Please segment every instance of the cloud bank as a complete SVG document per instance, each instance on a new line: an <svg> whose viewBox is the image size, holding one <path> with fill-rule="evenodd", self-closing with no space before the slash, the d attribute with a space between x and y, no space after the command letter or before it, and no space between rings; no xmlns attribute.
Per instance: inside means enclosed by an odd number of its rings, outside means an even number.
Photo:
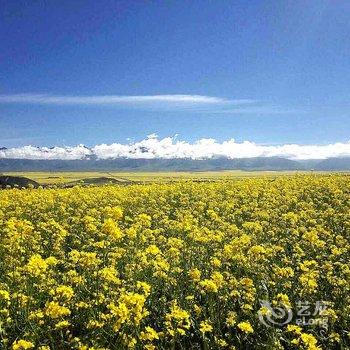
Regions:
<svg viewBox="0 0 350 350"><path fill-rule="evenodd" d="M220 143L213 139L201 139L193 143L191 143L179 140L175 137L168 137L160 139L154 134L141 141L125 144L118 143L108 144L101 144L90 148L80 145L73 147L40 147L28 146L5 149L0 149L0 158L15 159L49 159L72 160L91 158L104 159L126 158L133 159L143 158L148 159L162 158L171 159L180 158L201 159L205 159L217 157L226 157L231 159L240 158L267 157L281 157L294 160L323 159L334 157L345 157L350 156L350 141L343 143L336 143L325 145L305 145L289 144L273 146L259 145L251 141L237 142L233 139Z"/></svg>

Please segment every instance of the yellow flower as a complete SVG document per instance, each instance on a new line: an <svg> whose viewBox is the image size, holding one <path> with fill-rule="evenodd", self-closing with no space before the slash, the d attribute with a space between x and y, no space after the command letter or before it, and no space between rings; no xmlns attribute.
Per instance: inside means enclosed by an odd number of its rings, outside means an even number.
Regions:
<svg viewBox="0 0 350 350"><path fill-rule="evenodd" d="M193 307L194 311L197 315L201 314L202 310L202 308L196 304L194 304Z"/></svg>
<svg viewBox="0 0 350 350"><path fill-rule="evenodd" d="M212 332L213 328L209 322L207 321L202 321L200 324L200 329L199 327L200 332L204 335L205 333L209 333Z"/></svg>
<svg viewBox="0 0 350 350"><path fill-rule="evenodd" d="M141 340L145 340L152 341L155 339L159 339L158 333L151 327L147 326L146 328L145 326L145 331L142 331L140 337Z"/></svg>
<svg viewBox="0 0 350 350"><path fill-rule="evenodd" d="M317 346L317 342L316 338L312 335L311 334L303 333L300 337L302 342L306 348L308 350L320 350L321 348Z"/></svg>
<svg viewBox="0 0 350 350"><path fill-rule="evenodd" d="M111 217L112 219L117 220L121 220L123 216L123 212L122 208L118 207L114 207L110 209L108 213Z"/></svg>
<svg viewBox="0 0 350 350"><path fill-rule="evenodd" d="M309 273L303 273L299 278L300 283L303 287L306 292L313 293L315 292L318 286L317 280L315 278L315 273L311 272L307 272Z"/></svg>
<svg viewBox="0 0 350 350"><path fill-rule="evenodd" d="M12 345L12 349L15 350L25 350L34 348L34 344L32 342L24 340L17 340L19 341L15 341Z"/></svg>
<svg viewBox="0 0 350 350"><path fill-rule="evenodd" d="M145 282L137 281L136 287L138 288L136 289L142 290L145 295L147 296L149 295L151 290L151 286L147 283Z"/></svg>
<svg viewBox="0 0 350 350"><path fill-rule="evenodd" d="M189 274L190 278L194 281L199 281L201 277L201 273L199 269L195 268L193 269L191 269L188 274Z"/></svg>
<svg viewBox="0 0 350 350"><path fill-rule="evenodd" d="M290 332L294 332L296 334L300 335L302 332L302 328L300 326L294 325L288 325L287 327L287 331Z"/></svg>
<svg viewBox="0 0 350 350"><path fill-rule="evenodd" d="M122 294L117 304L111 302L108 306L111 313L116 319L113 327L116 332L118 332L124 323L132 324L138 326L143 318L147 316L148 312L144 306L146 301L146 296L142 294L127 292L129 293Z"/></svg>
<svg viewBox="0 0 350 350"><path fill-rule="evenodd" d="M120 239L123 237L123 233L122 232L115 222L111 219L106 219L102 227L102 232L109 236L110 237L115 240L119 240Z"/></svg>
<svg viewBox="0 0 350 350"><path fill-rule="evenodd" d="M70 311L67 307L59 305L59 303L54 301L47 303L45 310L45 314L49 317L53 319L54 319L70 315L71 312Z"/></svg>
<svg viewBox="0 0 350 350"><path fill-rule="evenodd" d="M217 293L218 291L218 287L214 281L210 279L206 279L200 282L200 286L205 290L203 291Z"/></svg>
<svg viewBox="0 0 350 350"><path fill-rule="evenodd" d="M335 343L339 343L341 341L341 337L340 337L339 333L335 332L333 332L330 334L330 338L331 342Z"/></svg>
<svg viewBox="0 0 350 350"><path fill-rule="evenodd" d="M224 283L224 279L223 275L219 272L216 271L212 273L211 278L214 283L215 283L218 288L221 288L222 287Z"/></svg>
<svg viewBox="0 0 350 350"><path fill-rule="evenodd" d="M241 322L237 324L237 327L242 331L245 333L250 334L248 333L253 333L254 331L254 330L249 322Z"/></svg>
<svg viewBox="0 0 350 350"><path fill-rule="evenodd" d="M235 312L231 311L229 311L225 321L228 326L234 326L236 323L236 316L237 316Z"/></svg>
<svg viewBox="0 0 350 350"><path fill-rule="evenodd" d="M278 293L274 302L275 306L276 305L280 304L288 308L292 307L291 306L291 305L288 295L282 293Z"/></svg>
<svg viewBox="0 0 350 350"><path fill-rule="evenodd" d="M215 268L216 266L216 268L221 266L221 262L220 259L219 259L215 257L211 259L211 263Z"/></svg>
<svg viewBox="0 0 350 350"><path fill-rule="evenodd" d="M29 260L29 261L26 267L28 272L33 276L37 277L44 273L46 270L48 266L47 262L38 254L34 254Z"/></svg>
<svg viewBox="0 0 350 350"><path fill-rule="evenodd" d="M74 291L72 287L64 285L63 285L56 287L56 289L52 290L51 290L50 294L55 296L59 298L64 298L62 299L70 300L74 295Z"/></svg>
<svg viewBox="0 0 350 350"><path fill-rule="evenodd" d="M174 301L171 307L170 312L166 314L165 318L166 320L165 324L169 334L173 336L177 333L181 335L185 335L185 329L189 329L190 327L190 314L186 311L182 309L178 306L176 301Z"/></svg>
<svg viewBox="0 0 350 350"><path fill-rule="evenodd" d="M265 247L264 247L260 245L255 245L257 246L252 246L249 250L249 252L253 255L257 256L266 254L267 251L266 251Z"/></svg>
<svg viewBox="0 0 350 350"><path fill-rule="evenodd" d="M349 237L350 227L349 176L335 174L313 175L263 176L232 180L233 173L225 173L228 179L222 181L215 175L215 181L186 181L183 177L197 178L202 175L178 173L173 180L157 183L92 187L76 186L72 188L11 189L0 192L0 348L20 350L50 350L49 346L86 350L106 350L110 348L155 350L169 347L195 349L206 343L208 348L233 350L247 347L247 336L252 347L280 350L288 341L291 348L302 350L334 349L346 345L350 338L344 330L349 329L350 297ZM261 324L254 327L253 319L259 316L268 321L274 308L298 305L298 301L309 302L313 325L291 324L269 331ZM272 309L257 306L259 300L266 299L266 292L272 297ZM324 326L324 336L319 341L318 332ZM45 181L57 181L48 176ZM209 179L215 174L205 174ZM138 180L146 176L138 174Z"/></svg>
<svg viewBox="0 0 350 350"><path fill-rule="evenodd" d="M223 339L215 339L216 344L220 347L222 348L226 348L228 345L228 343ZM235 349L230 349L233 350Z"/></svg>
<svg viewBox="0 0 350 350"><path fill-rule="evenodd" d="M97 329L102 328L105 324L105 322L103 322L96 320L91 320L87 323L86 328L89 329Z"/></svg>
<svg viewBox="0 0 350 350"><path fill-rule="evenodd" d="M109 267L105 267L100 270L99 273L100 275L104 280L118 285L119 284L121 283L120 279L117 277L118 273L114 267L110 266Z"/></svg>
<svg viewBox="0 0 350 350"><path fill-rule="evenodd" d="M147 344L143 347L147 350L154 350L157 348L152 344Z"/></svg>
<svg viewBox="0 0 350 350"><path fill-rule="evenodd" d="M145 251L146 254L155 255L161 254L161 253L160 249L155 245L153 244L149 246L148 246Z"/></svg>
<svg viewBox="0 0 350 350"><path fill-rule="evenodd" d="M65 320L63 321L58 322L55 326L55 329L61 329L66 328L70 326L70 322L69 322Z"/></svg>
<svg viewBox="0 0 350 350"><path fill-rule="evenodd" d="M0 290L0 301L2 300L8 302L10 299L10 295L8 291L4 290Z"/></svg>
<svg viewBox="0 0 350 350"><path fill-rule="evenodd" d="M83 301L81 301L75 304L75 305L78 309L81 308L81 309L85 309L89 308L89 304Z"/></svg>

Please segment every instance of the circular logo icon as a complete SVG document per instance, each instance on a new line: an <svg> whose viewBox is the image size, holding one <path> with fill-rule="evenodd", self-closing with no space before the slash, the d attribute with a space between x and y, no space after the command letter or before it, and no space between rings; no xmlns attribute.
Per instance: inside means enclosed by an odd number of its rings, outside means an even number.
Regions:
<svg viewBox="0 0 350 350"><path fill-rule="evenodd" d="M291 309L289 308L272 306L270 302L266 301L260 301L262 307L264 311L260 311L259 314L259 321L267 327L276 326L282 326L287 324L290 323L293 317L293 313Z"/></svg>

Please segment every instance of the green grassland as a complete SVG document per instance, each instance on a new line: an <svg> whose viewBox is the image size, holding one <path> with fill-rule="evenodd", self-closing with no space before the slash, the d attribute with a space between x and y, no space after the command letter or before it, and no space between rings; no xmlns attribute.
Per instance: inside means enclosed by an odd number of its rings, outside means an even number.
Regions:
<svg viewBox="0 0 350 350"><path fill-rule="evenodd" d="M159 182L168 182L185 180L202 181L212 181L264 176L272 177L306 173L307 172L293 171L251 171L229 170L225 171L186 172L8 172L3 175L22 176L32 179L42 185L60 185L68 183L75 182L85 179L100 178L109 178L117 180L122 183L123 182L127 183L134 182L140 183Z"/></svg>

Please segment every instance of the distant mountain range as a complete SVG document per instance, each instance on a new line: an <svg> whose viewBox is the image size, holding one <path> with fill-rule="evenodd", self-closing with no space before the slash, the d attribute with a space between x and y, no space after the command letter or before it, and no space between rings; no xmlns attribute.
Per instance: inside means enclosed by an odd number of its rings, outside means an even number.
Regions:
<svg viewBox="0 0 350 350"><path fill-rule="evenodd" d="M41 160L19 159L12 159L0 158L0 172L23 171L197 171L240 170L253 171L274 170L278 171L289 170L341 171L350 171L350 157L340 158L331 158L323 160L306 160L298 161L275 157L265 157L251 158L231 159L230 158L215 158L199 160L187 159L132 159L128 158L106 159L58 160Z"/></svg>

